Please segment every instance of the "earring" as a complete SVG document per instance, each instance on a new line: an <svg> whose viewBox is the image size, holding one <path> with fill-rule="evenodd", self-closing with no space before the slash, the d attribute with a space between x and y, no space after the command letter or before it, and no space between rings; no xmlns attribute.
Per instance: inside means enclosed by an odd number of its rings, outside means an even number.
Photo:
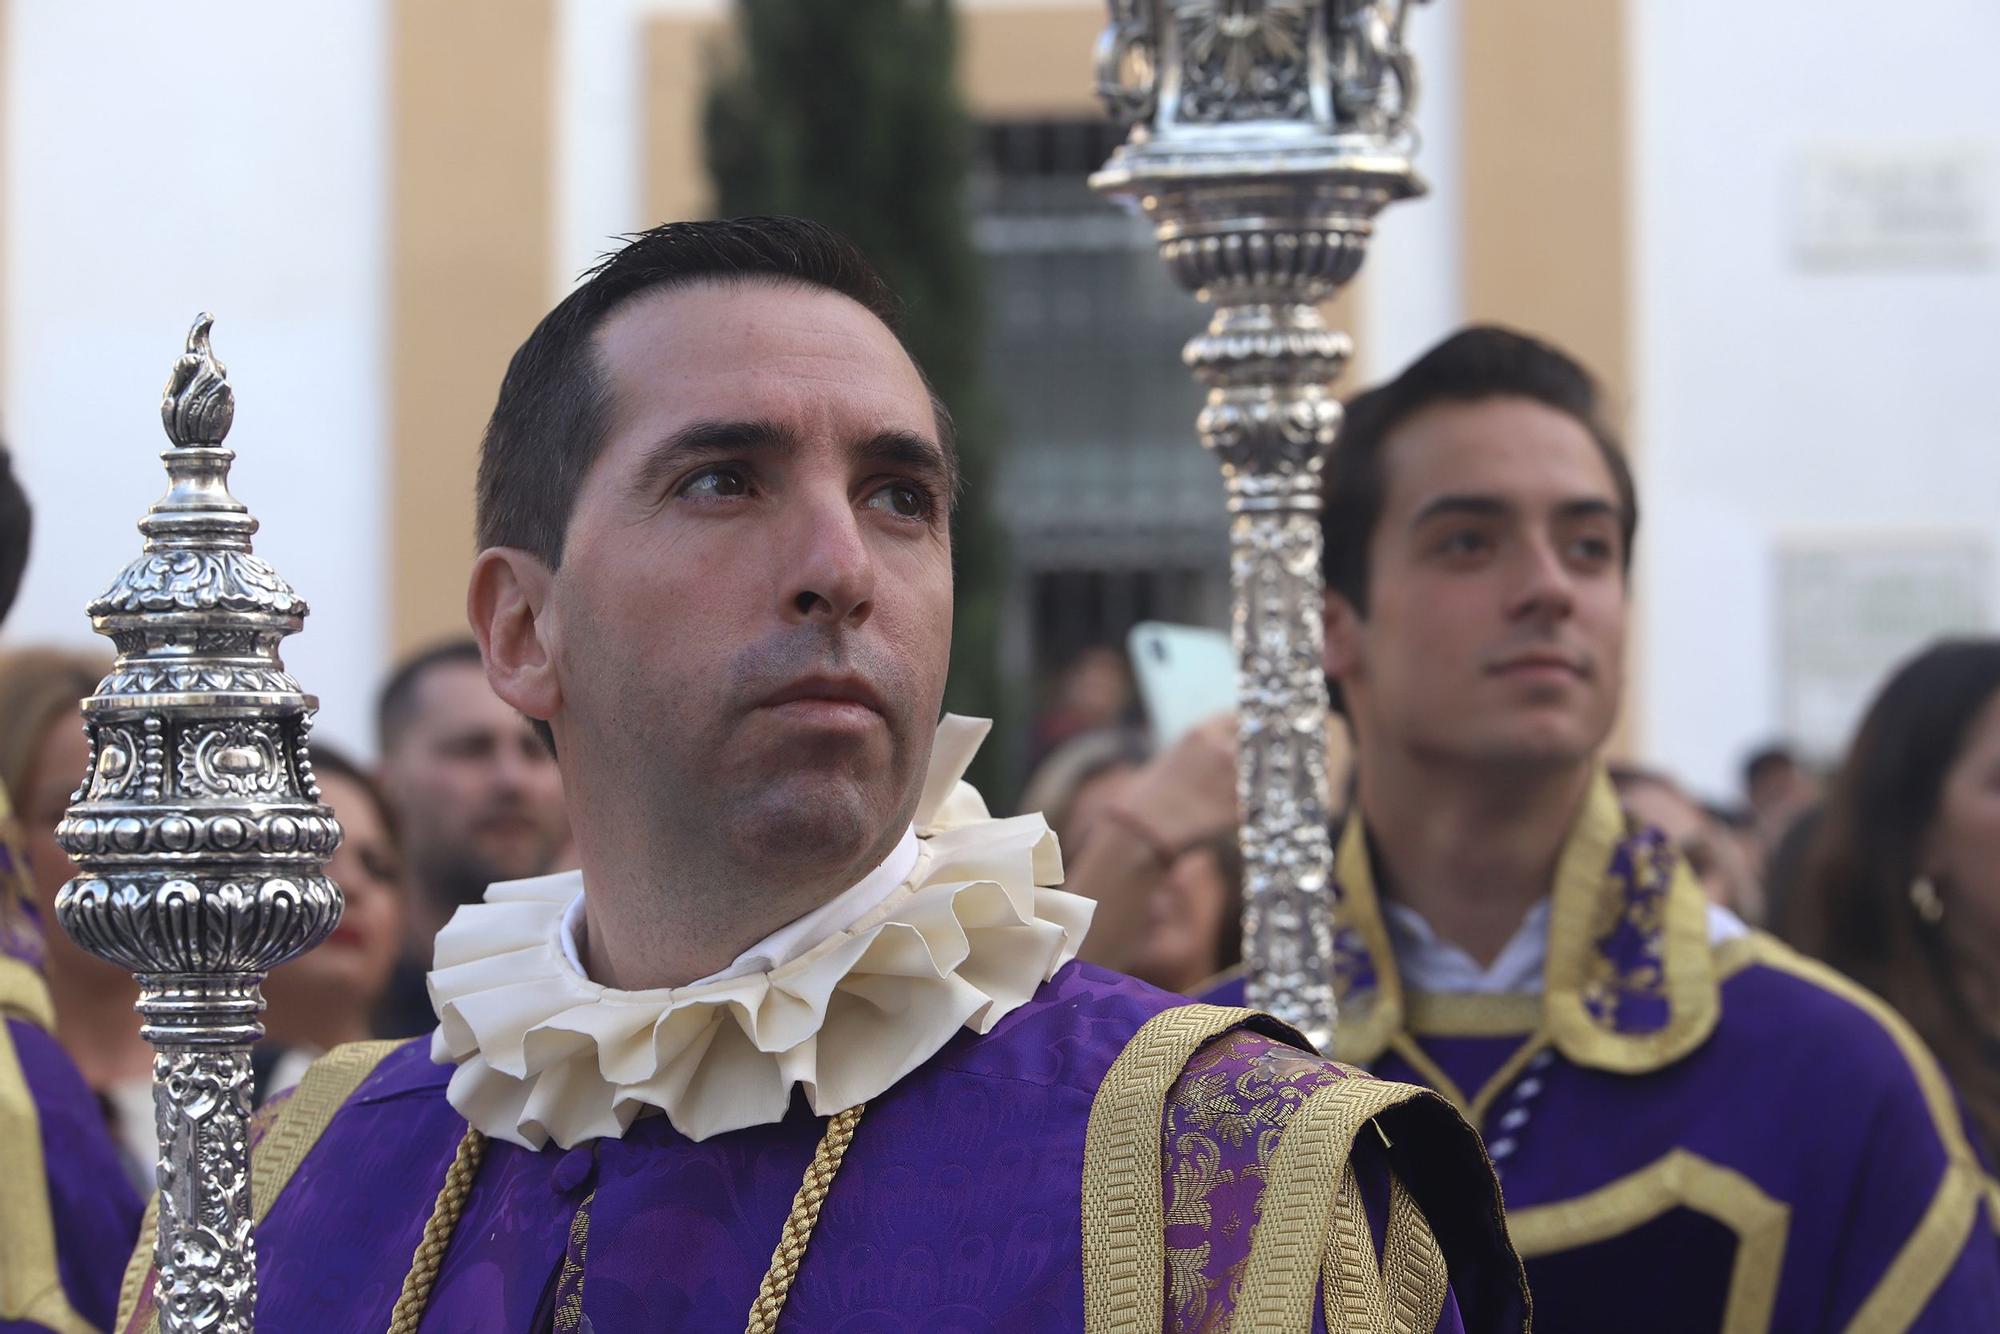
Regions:
<svg viewBox="0 0 2000 1334"><path fill-rule="evenodd" d="M1945 905L1933 880L1928 876L1918 876L1909 886L1909 898L1918 915L1924 922L1934 925L1941 921L1945 912Z"/></svg>

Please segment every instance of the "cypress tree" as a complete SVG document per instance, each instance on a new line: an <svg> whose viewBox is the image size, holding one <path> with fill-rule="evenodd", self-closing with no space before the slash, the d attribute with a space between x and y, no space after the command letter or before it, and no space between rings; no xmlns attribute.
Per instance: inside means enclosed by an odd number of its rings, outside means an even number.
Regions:
<svg viewBox="0 0 2000 1334"><path fill-rule="evenodd" d="M738 52L707 92L704 149L719 217L778 212L808 217L839 231L862 249L905 303L904 340L955 418L964 491L953 524L956 614L947 708L1011 725L1013 712L998 671L999 603L1006 573L1003 538L990 507L997 417L982 381L981 269L971 238L967 191L972 129L956 86L956 25L951 0L736 0ZM970 777L985 792L999 794L1003 746L984 747Z"/></svg>

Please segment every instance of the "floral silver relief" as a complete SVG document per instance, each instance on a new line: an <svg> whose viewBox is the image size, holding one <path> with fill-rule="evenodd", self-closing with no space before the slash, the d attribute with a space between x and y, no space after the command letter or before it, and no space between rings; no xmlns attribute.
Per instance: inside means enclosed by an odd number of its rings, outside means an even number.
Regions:
<svg viewBox="0 0 2000 1334"><path fill-rule="evenodd" d="M278 645L301 628L307 605L250 547L258 523L228 490L233 391L210 346L210 319L195 323L161 402L168 490L139 523L144 549L88 608L94 629L116 644L117 663L82 706L91 759L56 835L79 869L57 896L56 917L78 945L137 974L142 1033L154 1047L155 1106L160 1146L156 1302L163 1331L238 1334L251 1328L256 1295L249 1134L252 1044L262 1036L260 983L270 968L318 944L339 921L341 892L322 872L341 834L314 781L307 743L316 703L283 668Z"/></svg>
<svg viewBox="0 0 2000 1334"><path fill-rule="evenodd" d="M1230 528L1234 639L1239 665L1239 789L1245 869L1244 944L1250 1002L1295 1025L1326 1050L1334 1032L1332 859L1324 736L1329 706L1322 669L1321 482L1324 459L1342 417L1332 386L1352 355L1351 341L1327 325L1321 309L1358 271L1381 209L1424 190L1412 164L1415 73L1404 39L1410 0L1110 0L1110 21L1096 48L1100 96L1131 133L1092 180L1094 188L1143 212L1155 228L1161 259L1177 282L1214 306L1213 319L1185 348L1184 361L1208 392L1196 429L1224 472Z"/></svg>

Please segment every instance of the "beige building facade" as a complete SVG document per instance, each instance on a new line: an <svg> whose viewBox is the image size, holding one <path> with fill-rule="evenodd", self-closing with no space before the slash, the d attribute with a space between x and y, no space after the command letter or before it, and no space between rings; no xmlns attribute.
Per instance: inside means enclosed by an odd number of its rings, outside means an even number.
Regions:
<svg viewBox="0 0 2000 1334"><path fill-rule="evenodd" d="M316 606L290 660L325 700L325 731L367 752L371 694L394 656L462 630L476 441L511 349L615 234L708 208L699 114L711 70L731 52L723 0L226 0L168 11L127 0L5 0L0 285L4 428L46 518L10 640L78 639L83 605L136 541L129 526L155 492L151 401L194 311L215 309L217 346L240 384L238 490L266 522L260 546ZM1374 254L1338 315L1361 349L1350 383L1387 373L1466 319L1501 319L1570 347L1608 381L1638 457L1648 512L1627 745L1722 796L1740 749L1790 725L1793 688L1840 648L1791 631L1777 573L1797 534L1878 528L1961 541L1975 595L2000 469L1980 421L2000 420L1999 388L1965 371L1959 352L2000 290L1978 208L2000 215L1978 166L2000 135L1975 52L2000 40L2000 12L1975 0L1916 0L1888 33L1859 5L1773 0L1751 19L1720 0L1431 0L1411 18L1426 85L1418 119L1431 195L1385 215ZM994 377L1018 404L1000 496L1031 556L1009 612L1010 652L1031 663L1093 623L1059 624L1041 605L1083 588L1101 625L1144 614L1218 615L1222 522L1172 348L1201 316L1159 285L1139 231L1091 204L1077 183L1103 135L1089 67L1103 8L1093 0L963 0L959 77L982 140L978 242L988 255ZM1813 267L1795 244L1794 177L1831 159L1960 163L1975 223L1931 268ZM1904 397L1927 404L1911 469L1885 483L1858 474L1896 422L1865 374L1829 374L1842 325L1886 348ZM1045 370L1011 351L1057 340L1111 347L1122 318L1143 325L1116 395L1022 393ZM1931 618L1992 624L1992 600L1971 595ZM1922 619L1881 629L1843 668L1918 632ZM1145 574L1162 550L1190 552L1171 579ZM1109 497L1098 510L1043 511L1068 494ZM1685 627L1697 613L1727 652L1706 652ZM1072 467L1057 491L1034 479ZM1746 487L1731 470L1763 459Z"/></svg>

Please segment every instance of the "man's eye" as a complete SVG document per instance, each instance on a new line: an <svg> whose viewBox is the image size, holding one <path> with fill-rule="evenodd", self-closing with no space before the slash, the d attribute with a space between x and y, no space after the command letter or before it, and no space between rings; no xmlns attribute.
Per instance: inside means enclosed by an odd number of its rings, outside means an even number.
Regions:
<svg viewBox="0 0 2000 1334"><path fill-rule="evenodd" d="M686 481L678 490L677 495L699 499L721 499L742 497L749 493L749 485L746 477L740 469L729 467L716 467L703 470Z"/></svg>
<svg viewBox="0 0 2000 1334"><path fill-rule="evenodd" d="M891 483L880 488L869 498L868 503L878 508L883 508L901 518L926 521L931 515L933 506L929 492L911 483Z"/></svg>
<svg viewBox="0 0 2000 1334"><path fill-rule="evenodd" d="M1488 545L1485 535L1474 530L1460 530L1446 535L1439 544L1439 550L1447 554L1456 555L1476 554L1485 550Z"/></svg>
<svg viewBox="0 0 2000 1334"><path fill-rule="evenodd" d="M1593 564L1600 564L1610 561L1615 554L1613 544L1604 537L1581 537L1572 544L1572 552L1576 559Z"/></svg>

